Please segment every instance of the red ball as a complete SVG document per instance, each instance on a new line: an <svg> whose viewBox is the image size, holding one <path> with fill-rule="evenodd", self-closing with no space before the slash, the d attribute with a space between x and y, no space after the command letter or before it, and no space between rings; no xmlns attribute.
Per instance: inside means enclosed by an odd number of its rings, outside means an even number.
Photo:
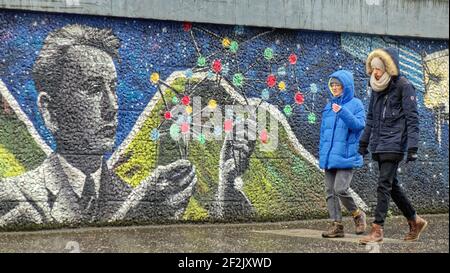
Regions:
<svg viewBox="0 0 450 273"><path fill-rule="evenodd" d="M296 64L297 60L297 55L293 53L289 56L289 57L288 59L290 64L292 65Z"/></svg>
<svg viewBox="0 0 450 273"><path fill-rule="evenodd" d="M228 119L226 120L225 120L224 124L224 128L225 132L231 132L233 129L233 121L229 119Z"/></svg>
<svg viewBox="0 0 450 273"><path fill-rule="evenodd" d="M181 125L181 129L182 133L186 134L187 133L189 132L190 127L189 123L185 122L184 121Z"/></svg>
<svg viewBox="0 0 450 273"><path fill-rule="evenodd" d="M170 120L172 116L170 111L166 111L164 115L164 117L166 120Z"/></svg>
<svg viewBox="0 0 450 273"><path fill-rule="evenodd" d="M214 60L212 66L212 68L215 73L219 73L222 69L222 67L221 60Z"/></svg>
<svg viewBox="0 0 450 273"><path fill-rule="evenodd" d="M188 22L184 22L183 25L183 29L185 32L189 32L192 28L192 23Z"/></svg>
<svg viewBox="0 0 450 273"><path fill-rule="evenodd" d="M303 104L304 102L304 97L302 93L301 92L297 92L295 95L295 102L298 104Z"/></svg>
<svg viewBox="0 0 450 273"><path fill-rule="evenodd" d="M268 132L264 129L263 129L260 134L260 138L262 143L267 144L268 140Z"/></svg>
<svg viewBox="0 0 450 273"><path fill-rule="evenodd" d="M267 85L270 87L274 87L276 84L276 78L275 76L271 74L271 76L270 74L267 78Z"/></svg>
<svg viewBox="0 0 450 273"><path fill-rule="evenodd" d="M190 101L190 97L188 96L184 96L181 101L183 105L187 106L188 104L189 106Z"/></svg>

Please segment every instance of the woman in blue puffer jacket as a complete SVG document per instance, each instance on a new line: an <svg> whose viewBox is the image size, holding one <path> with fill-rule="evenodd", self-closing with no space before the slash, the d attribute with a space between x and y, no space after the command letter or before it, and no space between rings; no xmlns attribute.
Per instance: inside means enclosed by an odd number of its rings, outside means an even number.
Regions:
<svg viewBox="0 0 450 273"><path fill-rule="evenodd" d="M365 232L366 226L366 216L364 212L357 207L349 191L354 169L363 166L363 158L358 152L359 141L365 125L365 112L363 104L359 99L354 97L354 84L352 72L341 70L335 72L331 75L329 80L330 100L322 112L322 119L320 137L320 143L319 160L320 168L325 169L326 200L329 213L332 222L328 230L323 232L322 236L327 238L344 237L344 232L342 221L342 214L340 208L340 202L342 202L343 206L351 212L356 226L356 234L361 234Z"/></svg>

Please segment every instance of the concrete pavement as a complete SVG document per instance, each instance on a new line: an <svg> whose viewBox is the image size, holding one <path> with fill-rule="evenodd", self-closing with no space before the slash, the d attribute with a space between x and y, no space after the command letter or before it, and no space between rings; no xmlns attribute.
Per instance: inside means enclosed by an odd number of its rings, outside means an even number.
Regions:
<svg viewBox="0 0 450 273"><path fill-rule="evenodd" d="M126 227L85 228L75 229L53 230L33 232L6 232L0 233L0 252L307 252L326 253L335 252L339 253L348 252L414 253L419 252L449 252L449 214L423 216L430 224L418 242L403 243L402 239L409 229L404 217L396 216L388 219L385 228L385 242L379 245L367 246L358 245L359 236L354 235L352 219L344 218L346 237L338 239L324 239L319 235L327 226L327 220L310 220L272 223L228 224L190 224Z"/></svg>

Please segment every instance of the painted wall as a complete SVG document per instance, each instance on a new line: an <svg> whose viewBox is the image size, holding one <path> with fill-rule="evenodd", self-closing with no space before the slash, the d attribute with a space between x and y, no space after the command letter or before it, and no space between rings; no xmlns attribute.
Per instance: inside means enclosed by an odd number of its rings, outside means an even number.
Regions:
<svg viewBox="0 0 450 273"><path fill-rule="evenodd" d="M402 73L416 86L419 105L421 136L418 162L399 165L400 181L419 212L448 212L448 41L263 28L115 18L11 11L0 11L0 225L4 228L44 227L66 225L195 221L279 220L327 217L323 174L317 164L321 111L328 99L327 86L328 76L337 69L354 71L356 94L367 107L369 97L363 60L371 50L379 47L392 46L398 48ZM360 207L370 212L376 204L377 165L366 157L365 166L356 172L351 191ZM237 114L236 106L254 106L268 118L265 126L255 128L256 139L245 138L227 139L233 131L239 136L239 128L245 119ZM216 123L207 121L210 113L219 117ZM235 105L234 112L226 109L226 105Z"/></svg>

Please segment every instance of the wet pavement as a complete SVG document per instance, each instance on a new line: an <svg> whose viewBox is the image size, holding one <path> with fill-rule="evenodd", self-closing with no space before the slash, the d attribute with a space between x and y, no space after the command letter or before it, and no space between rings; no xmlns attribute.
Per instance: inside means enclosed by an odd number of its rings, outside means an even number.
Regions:
<svg viewBox="0 0 450 273"><path fill-rule="evenodd" d="M125 227L87 228L41 231L35 232L6 232L0 233L0 252L316 252L336 253L346 252L379 252L384 253L449 252L449 214L425 215L424 218L429 221L429 226L417 242L405 242L401 240L408 230L408 226L404 218L397 216L388 219L385 228L385 242L379 245L363 246L358 244L359 236L353 234L353 224L351 218L344 218L346 237L337 239L324 239L319 235L327 226L327 220L312 220L270 223L234 224L193 224Z"/></svg>

